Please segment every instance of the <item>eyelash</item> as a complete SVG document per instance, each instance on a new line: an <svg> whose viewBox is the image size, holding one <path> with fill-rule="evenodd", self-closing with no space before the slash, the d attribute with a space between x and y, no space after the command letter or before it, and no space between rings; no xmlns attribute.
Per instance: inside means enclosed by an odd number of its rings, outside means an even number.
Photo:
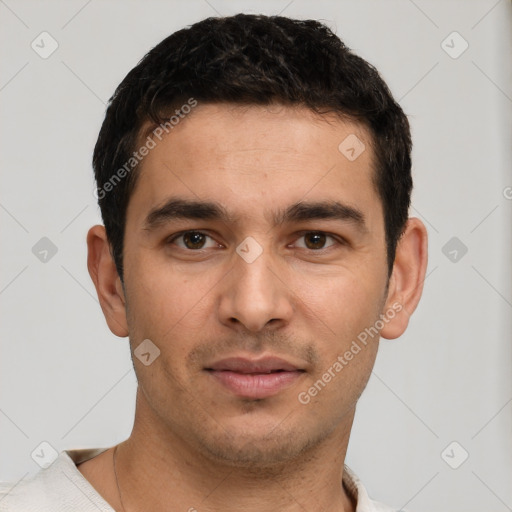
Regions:
<svg viewBox="0 0 512 512"><path fill-rule="evenodd" d="M347 245L346 241L335 235L322 231L310 230L312 231L304 231L300 232L299 239L309 234L320 234L332 239L335 243L323 248L317 249L308 249L306 246L300 249L305 249L313 252L320 253L329 249L335 245ZM187 230L173 235L166 240L166 244L172 244L178 239L189 233L200 234L209 238L214 239L209 235L201 231L197 230ZM191 249L184 247L178 247L188 252L195 252L200 253L203 251L208 250L203 248L199 249Z"/></svg>

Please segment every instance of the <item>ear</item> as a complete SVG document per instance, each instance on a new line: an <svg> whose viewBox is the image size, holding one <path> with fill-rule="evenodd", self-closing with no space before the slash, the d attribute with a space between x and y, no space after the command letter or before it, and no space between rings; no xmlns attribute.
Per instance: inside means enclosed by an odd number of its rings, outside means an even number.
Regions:
<svg viewBox="0 0 512 512"><path fill-rule="evenodd" d="M426 228L418 218L409 218L402 236L398 241L392 274L390 278L386 303L382 314L387 315L388 321L379 334L386 339L394 339L403 334L407 327L411 316L418 304L422 294L427 265L428 239ZM389 315L394 310L394 316Z"/></svg>
<svg viewBox="0 0 512 512"><path fill-rule="evenodd" d="M87 236L88 256L87 263L89 273L94 283L102 310L110 330L116 335L120 337L125 337L129 334L126 316L126 303L122 284L110 251L110 245L107 239L106 232L104 226L98 225L91 227Z"/></svg>

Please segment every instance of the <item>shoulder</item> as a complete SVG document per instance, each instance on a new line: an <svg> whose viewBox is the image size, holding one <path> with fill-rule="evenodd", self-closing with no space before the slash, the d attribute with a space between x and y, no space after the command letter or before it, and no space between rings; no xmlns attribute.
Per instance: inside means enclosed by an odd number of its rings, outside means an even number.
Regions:
<svg viewBox="0 0 512 512"><path fill-rule="evenodd" d="M343 484L347 490L354 498L357 504L356 512L407 512L407 511L394 508L374 500L370 499L365 487L357 476L346 464L344 467L343 480Z"/></svg>
<svg viewBox="0 0 512 512"><path fill-rule="evenodd" d="M73 510L77 512L115 512L111 508L80 473L76 467L77 459L88 455L92 456L96 453L101 453L102 449L96 450L81 450L63 451L55 461L46 469L41 470L33 476L27 479L23 478L17 482L0 482L0 512L59 512L65 510Z"/></svg>

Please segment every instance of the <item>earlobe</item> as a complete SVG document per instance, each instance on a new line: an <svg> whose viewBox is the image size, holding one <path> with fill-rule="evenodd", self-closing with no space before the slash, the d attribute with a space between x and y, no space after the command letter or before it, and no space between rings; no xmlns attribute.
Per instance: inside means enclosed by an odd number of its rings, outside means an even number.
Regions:
<svg viewBox="0 0 512 512"><path fill-rule="evenodd" d="M110 330L116 335L120 337L124 337L128 336L128 329L126 316L125 299L123 287L110 251L110 247L104 226L97 225L90 228L87 236L88 256L87 263L90 276L94 283L101 307Z"/></svg>
<svg viewBox="0 0 512 512"><path fill-rule="evenodd" d="M404 232L397 245L392 275L390 280L387 299L382 314L388 318L380 334L387 339L394 339L403 334L407 327L411 316L418 304L422 294L428 259L428 236L424 224L417 218L409 218Z"/></svg>

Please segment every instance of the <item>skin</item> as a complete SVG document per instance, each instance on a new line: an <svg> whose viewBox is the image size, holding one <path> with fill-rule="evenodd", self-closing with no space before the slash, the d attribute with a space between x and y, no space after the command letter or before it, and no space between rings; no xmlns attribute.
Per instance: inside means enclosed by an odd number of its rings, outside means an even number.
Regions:
<svg viewBox="0 0 512 512"><path fill-rule="evenodd" d="M132 353L144 339L151 339L161 353L148 367L133 357L139 384L133 434L118 447L117 470L125 511L153 510L244 511L355 510L355 504L341 484L344 462L357 402L369 378L378 349L379 336L374 336L308 404L301 404L297 396L315 384L361 333L399 304L402 308L380 329L380 337L391 339L402 335L420 299L427 263L427 232L420 219L410 218L398 246L392 274L388 282L383 209L372 180L374 157L368 133L361 126L327 115L319 116L304 108L200 104L148 153L141 165L139 180L128 205L124 253L124 285L117 274L103 226L93 226L88 233L88 266L108 325L116 336L129 336ZM257 400L237 397L204 370L214 361L237 354L252 358L274 354L305 370L291 386L270 397ZM147 229L147 213L165 203L172 195L191 200L219 201L236 221L174 219ZM271 214L297 202L338 200L363 212L366 231L350 220L320 219L273 224ZM112 448L78 468L116 510L122 510L113 472ZM350 133L364 142L367 149L354 161L349 161L337 148ZM250 264L236 253L236 247L249 236L257 241L263 252ZM170 241L172 235L195 229L208 235L200 252L183 237ZM311 240L311 231L328 233L323 244Z"/></svg>

